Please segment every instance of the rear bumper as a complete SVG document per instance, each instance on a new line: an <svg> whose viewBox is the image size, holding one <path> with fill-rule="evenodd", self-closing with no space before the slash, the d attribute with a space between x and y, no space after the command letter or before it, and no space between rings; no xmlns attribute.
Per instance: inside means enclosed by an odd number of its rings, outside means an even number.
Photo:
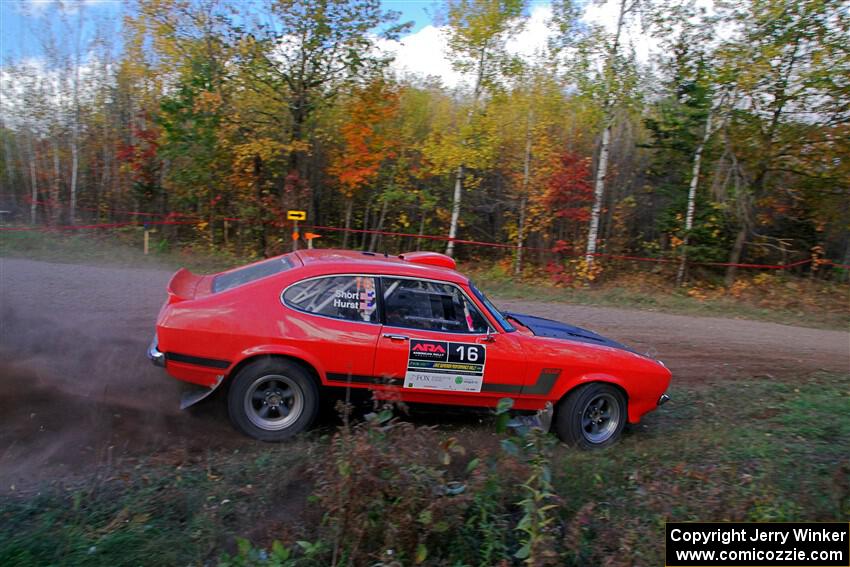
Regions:
<svg viewBox="0 0 850 567"><path fill-rule="evenodd" d="M160 352L158 348L158 340L155 334L153 339L148 348L147 355L151 362L156 366L164 368L166 365L166 361L164 353Z"/></svg>
<svg viewBox="0 0 850 567"><path fill-rule="evenodd" d="M206 387L202 388L198 388L182 393L180 405L180 409L185 409L196 404L210 395L220 386L224 378L223 374L215 375L213 383L209 384L210 376L205 373L202 380L192 379L194 377L180 376L175 376L179 379L192 383L200 383ZM155 335L147 350L147 355L154 366L166 368L166 355L158 349L158 337ZM173 372L173 366L168 372Z"/></svg>

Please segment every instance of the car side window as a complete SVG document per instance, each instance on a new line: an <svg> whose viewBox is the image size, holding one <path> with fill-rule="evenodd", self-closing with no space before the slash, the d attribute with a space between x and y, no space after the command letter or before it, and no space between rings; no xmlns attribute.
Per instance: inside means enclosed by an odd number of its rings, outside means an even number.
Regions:
<svg viewBox="0 0 850 567"><path fill-rule="evenodd" d="M291 307L309 313L346 320L379 323L378 317L375 278L368 276L330 276L307 280L290 286L283 294L283 301Z"/></svg>
<svg viewBox="0 0 850 567"><path fill-rule="evenodd" d="M427 330L463 333L483 333L487 331L489 324L475 305L471 303L457 286L445 283L385 277L382 278L386 324L396 326Z"/></svg>

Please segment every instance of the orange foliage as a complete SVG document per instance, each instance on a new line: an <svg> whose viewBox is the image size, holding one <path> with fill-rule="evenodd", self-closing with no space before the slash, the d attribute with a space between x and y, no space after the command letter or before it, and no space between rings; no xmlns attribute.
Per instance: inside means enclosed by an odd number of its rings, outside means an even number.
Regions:
<svg viewBox="0 0 850 567"><path fill-rule="evenodd" d="M345 107L347 120L340 130L341 138L343 143L338 154L334 156L328 172L338 180L343 194L349 198L375 179L382 163L386 160L395 157L398 142L386 124L398 115L399 107L399 94L383 81L376 81L363 88L358 90Z"/></svg>

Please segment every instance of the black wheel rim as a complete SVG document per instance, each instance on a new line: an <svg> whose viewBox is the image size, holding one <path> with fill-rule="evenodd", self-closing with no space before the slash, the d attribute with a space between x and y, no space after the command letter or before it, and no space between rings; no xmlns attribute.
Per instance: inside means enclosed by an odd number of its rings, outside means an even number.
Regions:
<svg viewBox="0 0 850 567"><path fill-rule="evenodd" d="M621 417L620 403L611 393L601 393L590 399L581 412L581 427L584 438L592 444L600 444L608 440L616 433Z"/></svg>
<svg viewBox="0 0 850 567"><path fill-rule="evenodd" d="M252 424L261 429L269 431L278 431L291 427L298 419L304 410L304 394L302 389L295 380L287 376L272 374L257 378L248 388L245 393L243 406L247 417Z"/></svg>

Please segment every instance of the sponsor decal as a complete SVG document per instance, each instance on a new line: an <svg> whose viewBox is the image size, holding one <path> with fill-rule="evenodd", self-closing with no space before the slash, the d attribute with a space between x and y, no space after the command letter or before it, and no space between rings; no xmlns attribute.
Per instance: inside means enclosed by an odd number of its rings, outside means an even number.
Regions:
<svg viewBox="0 0 850 567"><path fill-rule="evenodd" d="M338 310L351 310L356 312L359 317L365 321L371 321L373 315L376 309L376 294L374 284L374 279L370 277L357 277L354 282L356 285L356 289L338 289L334 291L332 306Z"/></svg>
<svg viewBox="0 0 850 567"><path fill-rule="evenodd" d="M443 391L480 392L482 387L486 356L486 346L481 344L412 339L410 345L404 387Z"/></svg>
<svg viewBox="0 0 850 567"><path fill-rule="evenodd" d="M409 361L447 361L448 342L413 339L410 343L409 356Z"/></svg>
<svg viewBox="0 0 850 567"><path fill-rule="evenodd" d="M427 343L417 343L413 349L414 352L425 352L441 354L445 354L445 349L441 344Z"/></svg>
<svg viewBox="0 0 850 567"><path fill-rule="evenodd" d="M374 307L374 291L364 291L356 292L341 290L336 290L333 303L334 307L341 308L355 309L364 311Z"/></svg>

